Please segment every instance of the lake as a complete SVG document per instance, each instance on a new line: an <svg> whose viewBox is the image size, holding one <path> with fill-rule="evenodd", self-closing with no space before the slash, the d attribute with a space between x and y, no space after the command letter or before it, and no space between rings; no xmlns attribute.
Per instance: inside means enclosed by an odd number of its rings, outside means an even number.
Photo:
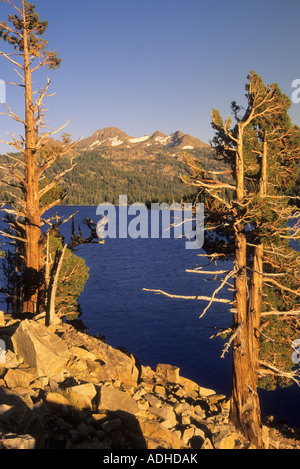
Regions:
<svg viewBox="0 0 300 469"><path fill-rule="evenodd" d="M218 284L212 280L205 281L205 276L185 272L189 268L207 264L207 259L197 256L204 253L199 249L185 249L185 239L174 239L171 235L170 239L130 239L106 239L105 244L84 245L76 254L84 258L89 269L89 279L80 298L80 303L83 313L81 318L87 326L90 333L104 335L108 344L114 347L124 347L137 357L143 365L156 366L157 363L168 363L179 367L181 375L196 381L199 385L213 389L218 393L229 395L231 384L231 352L227 353L224 358L220 358L225 342L221 338L209 339L219 330L215 328L231 326L232 320L228 305L215 303L206 313L203 318L199 318L207 303L202 301L175 299L144 291L143 288L164 290L171 294L186 295L210 295ZM260 389L262 413L271 413L292 425L300 427L300 409L298 403L300 395L300 388L296 386L267 392ZM76 217L77 224L86 216L97 222L96 207L75 207L65 206L54 209L61 215L68 216L78 210ZM62 226L62 233L68 238L71 230L70 223ZM232 264L223 262L219 266L224 270ZM86 229L81 225L84 236ZM222 292L218 296L223 297Z"/></svg>

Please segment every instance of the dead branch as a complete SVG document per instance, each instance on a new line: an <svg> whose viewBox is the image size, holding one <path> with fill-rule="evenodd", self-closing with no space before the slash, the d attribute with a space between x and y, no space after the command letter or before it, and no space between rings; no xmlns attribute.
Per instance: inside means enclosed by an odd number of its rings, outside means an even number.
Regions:
<svg viewBox="0 0 300 469"><path fill-rule="evenodd" d="M225 345L223 349L223 351L221 355L221 358L224 358L225 355L228 351L232 343L235 338L240 332L243 327L243 324L240 324L235 331L231 336L229 340Z"/></svg>
<svg viewBox="0 0 300 469"><path fill-rule="evenodd" d="M295 316L300 315L300 310L296 310L282 311L273 310L273 311L262 312L261 315L262 316L268 316L273 315L278 316L282 315L289 316Z"/></svg>
<svg viewBox="0 0 300 469"><path fill-rule="evenodd" d="M186 296L182 295L170 294L161 290L159 290L143 288L142 290L145 291L153 292L157 294L161 294L168 297L172 298L190 300L210 301L212 300L214 302L228 304L232 304L232 301L227 299L217 298L212 299L211 297L203 296Z"/></svg>
<svg viewBox="0 0 300 469"><path fill-rule="evenodd" d="M214 303L215 299L215 295L222 289L229 278L236 274L236 272L235 270L231 270L226 276L221 283L222 284L215 289L209 302L205 309L204 308L202 315L201 313L200 318L202 318L210 307L213 301Z"/></svg>
<svg viewBox="0 0 300 469"><path fill-rule="evenodd" d="M281 370L268 362L264 360L260 360L258 364L265 368L266 369L262 369L260 368L257 373L261 376L272 375L278 376L289 379L293 381L300 387L300 374L299 370L288 372Z"/></svg>

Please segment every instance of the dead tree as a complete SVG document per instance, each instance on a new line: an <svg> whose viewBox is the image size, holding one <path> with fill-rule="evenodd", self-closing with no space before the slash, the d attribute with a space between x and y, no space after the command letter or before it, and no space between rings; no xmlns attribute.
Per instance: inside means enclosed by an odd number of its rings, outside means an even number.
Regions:
<svg viewBox="0 0 300 469"><path fill-rule="evenodd" d="M17 139L13 134L10 141L2 141L18 152L17 156L9 154L7 156L9 162L1 166L2 174L7 185L19 189L19 195L12 195L16 201L10 210L19 220L24 220L25 234L24 245L25 255L23 312L37 314L43 306L44 286L44 267L43 248L41 240L41 216L49 208L62 200L53 201L49 206L41 206L41 198L52 189L63 176L75 166L71 157L69 168L56 175L51 181L41 187L41 183L48 169L60 158L69 153L76 143L66 138L61 144L49 144L49 138L54 134L60 131L66 124L54 131L48 128L45 123L45 110L43 106L43 99L52 95L47 95L50 82L48 78L45 88L36 91L32 90L32 74L42 67L56 69L60 64L60 60L55 52L46 50L47 42L42 37L47 27L47 21L41 21L35 10L35 6L24 0L16 2L12 0L3 0L12 7L12 14L8 18L8 24L4 21L0 22L0 37L16 50L11 53L0 52L0 56L10 62L14 67L21 82L12 84L24 88L25 117L18 116L7 103L6 111L0 113L7 115L24 127L24 135ZM33 100L36 92L38 97Z"/></svg>

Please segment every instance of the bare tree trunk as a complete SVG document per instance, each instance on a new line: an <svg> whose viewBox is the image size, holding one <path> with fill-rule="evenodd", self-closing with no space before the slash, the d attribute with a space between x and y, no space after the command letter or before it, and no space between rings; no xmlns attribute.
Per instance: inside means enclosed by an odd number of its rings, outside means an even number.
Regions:
<svg viewBox="0 0 300 469"><path fill-rule="evenodd" d="M12 308L13 315L17 314L18 312L18 299L19 301L18 294L18 273L19 253L18 245L17 242L15 246L14 263L14 269L13 288Z"/></svg>
<svg viewBox="0 0 300 469"><path fill-rule="evenodd" d="M25 89L25 163L26 167L25 174L25 200L26 208L25 229L26 233L25 254L24 283L24 292L23 313L37 314L39 311L39 291L42 284L43 276L42 250L40 244L41 226L39 200L38 174L35 132L35 122L32 92L32 87L27 34L27 27L24 27L24 67ZM23 17L25 22L25 7L23 2Z"/></svg>
<svg viewBox="0 0 300 469"><path fill-rule="evenodd" d="M257 393L257 375L258 353L257 340L255 336L255 331L257 326L255 313L250 307L250 318L248 312L250 301L248 306L247 281L247 251L246 236L244 232L244 224L240 222L236 224L235 258L235 268L237 272L235 279L235 311L233 325L234 330L238 332L233 342L233 359L231 405L230 418L235 427L240 430L243 434L256 448L263 448L261 431L260 410L259 401ZM244 198L243 141L243 128L240 124L237 146L236 167L236 197L238 203L242 203Z"/></svg>
<svg viewBox="0 0 300 469"><path fill-rule="evenodd" d="M64 245L63 249L60 256L58 261L57 256L53 265L53 269L52 276L49 286L48 291L47 304L46 319L46 323L45 321L46 326L54 325L55 311L55 306L56 294L59 276L63 262L67 246L68 245Z"/></svg>

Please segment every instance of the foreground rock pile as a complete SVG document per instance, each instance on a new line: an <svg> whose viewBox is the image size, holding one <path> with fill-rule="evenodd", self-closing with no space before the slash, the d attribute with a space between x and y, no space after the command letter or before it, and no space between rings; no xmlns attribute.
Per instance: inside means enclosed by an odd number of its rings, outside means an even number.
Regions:
<svg viewBox="0 0 300 469"><path fill-rule="evenodd" d="M6 317L6 321L0 329L0 339L6 343L5 363L0 364L0 448L37 449L169 449L241 449L251 447L229 424L229 402L227 398L180 376L178 367L160 363L155 370L142 366L135 357L125 350L116 350L97 338L79 331L69 324L59 323L55 331L36 321L14 321ZM289 438L284 438L280 431L264 425L265 448L300 448L300 443L295 430L289 429Z"/></svg>

